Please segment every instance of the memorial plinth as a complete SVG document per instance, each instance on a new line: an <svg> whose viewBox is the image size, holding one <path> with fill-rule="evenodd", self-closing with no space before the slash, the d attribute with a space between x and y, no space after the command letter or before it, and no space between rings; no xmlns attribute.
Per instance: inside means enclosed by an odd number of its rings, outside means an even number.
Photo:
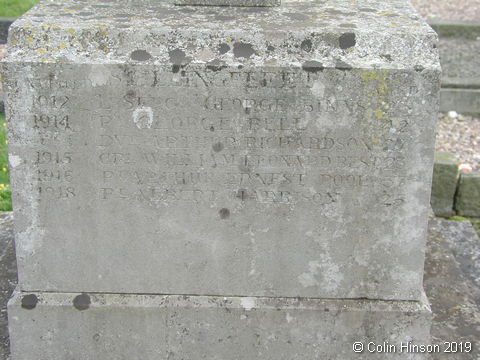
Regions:
<svg viewBox="0 0 480 360"><path fill-rule="evenodd" d="M368 305L357 312L370 324L391 311L401 318L410 312L428 318L422 287L425 237L433 159L434 128L438 102L439 72L436 34L418 17L407 1L286 1L280 6L183 6L154 1L43 1L12 26L4 68L19 275L19 286L10 307L14 359L31 359L22 353L28 334L41 343L56 325L74 329L64 324L77 309L67 304L67 293L109 293L112 306L95 305L81 312L97 312L102 319L93 323L85 317L80 337L88 347L96 328L115 323L115 314L128 313L137 329L167 326L164 322L148 319L145 295L159 300L188 294L193 304L200 302L197 322L219 324L225 311L246 312L233 305L220 309L215 299L223 297L242 303L242 299L261 298L254 322L273 317L265 304L276 299L281 304L292 298L312 298L309 310L324 311L321 301L357 303L361 297L385 309L383 313ZM189 304L164 303L158 315L178 310L178 323L193 324ZM42 307L22 308L20 298L34 292ZM69 348L52 346L48 359L63 359ZM312 316L326 334L331 313ZM53 324L26 321L37 316L53 316ZM196 359L192 349L171 358ZM397 300L407 301L411 310L394 305ZM427 320L420 324L421 334L428 334ZM273 356L261 351L255 357L269 360ZM169 344L157 347L166 358ZM141 359L158 359L153 350ZM302 311L293 305L287 317ZM201 336L214 335L206 325ZM122 295L130 299L128 304L121 303ZM233 358L248 359L247 353ZM275 321L264 328L273 330Z"/></svg>

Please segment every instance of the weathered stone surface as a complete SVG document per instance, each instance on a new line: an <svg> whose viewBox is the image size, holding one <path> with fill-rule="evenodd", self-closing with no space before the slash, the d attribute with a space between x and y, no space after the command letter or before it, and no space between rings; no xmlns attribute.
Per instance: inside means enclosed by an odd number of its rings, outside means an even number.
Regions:
<svg viewBox="0 0 480 360"><path fill-rule="evenodd" d="M472 173L462 173L460 177L456 199L455 205L458 214L464 216L469 216L480 217L480 172L474 172Z"/></svg>
<svg viewBox="0 0 480 360"><path fill-rule="evenodd" d="M431 205L436 216L450 216L454 214L454 203L459 171L455 156L454 154L443 152L437 152L435 155L434 170L432 182Z"/></svg>
<svg viewBox="0 0 480 360"><path fill-rule="evenodd" d="M455 340L464 342L468 341L475 343L480 336L480 310L478 306L480 299L480 241L469 221L454 221L432 218L429 224L424 283L427 296L432 308L433 318L431 334L433 344L441 344L445 341ZM5 276L16 271L12 242L13 236L13 226L11 214L5 214L6 219L0 226L0 234L2 246L5 250L5 255L0 258L1 274ZM434 360L477 360L480 353L478 346L474 346L472 353L442 354L435 354ZM8 333L6 319L0 323L0 338L5 339L0 346L0 360L7 360L9 352L8 343ZM4 297L1 304L2 314L6 315L6 303L7 297Z"/></svg>
<svg viewBox="0 0 480 360"><path fill-rule="evenodd" d="M131 2L124 0L95 7L96 2L44 1L11 28L10 51L5 64L11 164L14 198L20 290L140 293L323 297L393 299L417 299L421 296L426 225L430 191L439 73L435 33L417 17L407 1L337 1L333 10L326 3L288 2L277 8L188 8L160 2Z"/></svg>
<svg viewBox="0 0 480 360"><path fill-rule="evenodd" d="M263 6L279 6L281 2L280 0L174 0L175 5L192 5L215 6L254 6L254 7L258 6L262 7Z"/></svg>
<svg viewBox="0 0 480 360"><path fill-rule="evenodd" d="M75 298L80 294L37 293L34 308L22 306L22 299L28 294L16 293L9 303L9 321L12 340L11 345L13 359L32 360L63 360L73 356L77 360L124 360L193 359L271 360L336 359L340 360L357 359L424 359L424 354L370 354L366 349L362 355L353 352L353 343L357 341L381 344L385 341L399 348L401 343L411 341L417 344L429 344L429 326L431 315L429 306L426 302L353 300L329 300L239 297L224 297L91 294L88 308L80 310L74 306Z"/></svg>
<svg viewBox="0 0 480 360"><path fill-rule="evenodd" d="M431 327L432 342L439 344L450 341L461 343L469 342L473 344L472 352L447 353L438 353L431 356L433 360L478 360L480 356L480 349L478 345L478 339L480 339L480 300L480 241L469 221L454 221L437 218L432 218L429 224L429 239L427 243L427 252L424 283L433 314L432 329Z"/></svg>
<svg viewBox="0 0 480 360"><path fill-rule="evenodd" d="M0 360L8 360L9 350L9 339L7 323L7 312L6 305L17 283L17 271L15 259L13 225L13 213L9 212L4 213L0 212Z"/></svg>

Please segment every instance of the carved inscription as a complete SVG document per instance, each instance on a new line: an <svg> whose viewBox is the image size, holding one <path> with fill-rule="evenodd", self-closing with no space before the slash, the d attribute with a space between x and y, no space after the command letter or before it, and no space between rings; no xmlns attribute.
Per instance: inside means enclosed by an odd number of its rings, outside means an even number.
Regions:
<svg viewBox="0 0 480 360"><path fill-rule="evenodd" d="M81 195L79 183L82 179L75 169L88 167L91 179L91 193L100 201L138 201L156 205L173 202L209 203L224 199L233 201L284 204L308 203L328 207L341 203L345 193L375 194L375 206L395 206L404 203L403 186L412 179L405 176L405 153L410 147L410 126L408 118L394 116L395 108L385 105L389 101L384 78L379 90L359 92L339 87L336 80L339 75L346 84L362 76L353 74L350 80L339 70L329 78L322 74L282 71L267 72L217 71L171 73L167 71L133 68L126 70L112 69L107 83L99 87L73 73L73 79L60 79L61 75L44 79L32 79L29 85L34 91L30 124L38 146L32 159L40 198L70 199ZM407 100L397 106L408 106Z"/></svg>

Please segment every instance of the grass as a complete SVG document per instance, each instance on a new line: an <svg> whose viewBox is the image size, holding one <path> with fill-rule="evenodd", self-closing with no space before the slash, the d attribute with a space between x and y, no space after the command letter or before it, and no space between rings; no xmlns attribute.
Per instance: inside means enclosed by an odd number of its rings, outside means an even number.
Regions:
<svg viewBox="0 0 480 360"><path fill-rule="evenodd" d="M6 136L6 130L5 115L2 113L0 113L0 211L12 211L11 192L9 179L8 158L8 154Z"/></svg>
<svg viewBox="0 0 480 360"><path fill-rule="evenodd" d="M1 0L0 11L0 17L15 17L19 16L28 10L39 1L37 0Z"/></svg>

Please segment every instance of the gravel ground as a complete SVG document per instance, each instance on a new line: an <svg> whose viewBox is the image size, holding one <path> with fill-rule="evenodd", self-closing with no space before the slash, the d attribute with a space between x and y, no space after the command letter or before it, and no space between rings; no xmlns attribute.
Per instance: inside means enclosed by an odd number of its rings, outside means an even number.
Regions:
<svg viewBox="0 0 480 360"><path fill-rule="evenodd" d="M458 20L467 21L480 20L480 0L455 0L451 1L443 0L411 0L411 2L420 14L428 19Z"/></svg>
<svg viewBox="0 0 480 360"><path fill-rule="evenodd" d="M475 171L480 171L480 119L469 116L464 116L452 111L447 114L440 114L437 125L436 144L436 150L450 152L455 154L460 164L465 164L468 172L468 165Z"/></svg>

